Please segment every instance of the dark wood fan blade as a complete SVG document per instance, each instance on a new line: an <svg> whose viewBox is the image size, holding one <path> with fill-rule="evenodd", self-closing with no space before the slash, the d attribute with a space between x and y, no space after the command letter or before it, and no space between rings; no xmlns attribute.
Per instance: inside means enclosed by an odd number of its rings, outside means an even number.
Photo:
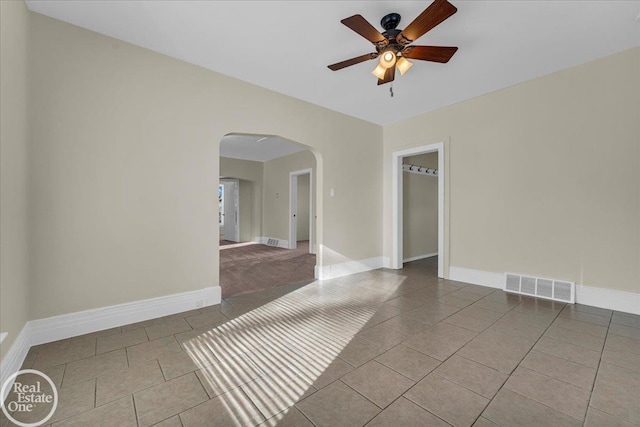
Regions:
<svg viewBox="0 0 640 427"><path fill-rule="evenodd" d="M385 46L388 44L388 40L374 27L364 18L359 14L340 20L343 24L374 44L378 46Z"/></svg>
<svg viewBox="0 0 640 427"><path fill-rule="evenodd" d="M410 44L451 16L456 13L457 8L446 0L436 0L428 7L398 35L397 39L400 44L406 45Z"/></svg>
<svg viewBox="0 0 640 427"><path fill-rule="evenodd" d="M425 46L409 46L402 52L402 56L412 59L436 62L447 63L459 48L455 47Z"/></svg>
<svg viewBox="0 0 640 427"><path fill-rule="evenodd" d="M386 72L385 73L384 79L378 79L378 85L380 85L388 83L393 81L395 77L395 66L391 66L393 67L388 68Z"/></svg>
<svg viewBox="0 0 640 427"><path fill-rule="evenodd" d="M377 53L370 53L357 57L353 58L337 63L328 66L329 69L336 71L368 60L375 59L378 55Z"/></svg>

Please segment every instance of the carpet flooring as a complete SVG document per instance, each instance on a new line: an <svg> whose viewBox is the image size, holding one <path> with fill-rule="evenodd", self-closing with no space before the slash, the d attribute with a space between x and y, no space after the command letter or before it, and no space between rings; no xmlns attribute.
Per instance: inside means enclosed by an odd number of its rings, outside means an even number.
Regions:
<svg viewBox="0 0 640 427"><path fill-rule="evenodd" d="M220 247L220 282L223 298L250 293L287 285L308 283L314 280L314 269L316 258L314 254L309 254L309 241L298 241L296 249L291 250L250 243L239 245L226 245Z"/></svg>

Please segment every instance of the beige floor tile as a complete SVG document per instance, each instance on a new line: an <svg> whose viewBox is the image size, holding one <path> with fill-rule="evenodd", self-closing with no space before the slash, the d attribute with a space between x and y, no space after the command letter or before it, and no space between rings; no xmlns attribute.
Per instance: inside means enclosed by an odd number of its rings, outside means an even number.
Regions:
<svg viewBox="0 0 640 427"><path fill-rule="evenodd" d="M365 339L381 345L386 350L391 348L399 344L409 338L410 336L401 333L395 329L389 328L380 324L379 324L356 335L357 337Z"/></svg>
<svg viewBox="0 0 640 427"><path fill-rule="evenodd" d="M611 318L613 312L611 310L594 307L580 304L576 304L572 305L568 304L566 310L573 310L582 312Z"/></svg>
<svg viewBox="0 0 640 427"><path fill-rule="evenodd" d="M296 405L299 410L317 426L333 426L338 427L343 426L348 427L365 424L376 416L381 411L378 407L369 401L340 381L336 381L330 385L316 392Z"/></svg>
<svg viewBox="0 0 640 427"><path fill-rule="evenodd" d="M426 329L431 326L429 323L424 323L408 317L400 315L379 324L379 326L384 326L396 330L401 333L409 336L414 335Z"/></svg>
<svg viewBox="0 0 640 427"><path fill-rule="evenodd" d="M568 415L581 422L583 421L585 417L590 395L589 391L585 390L525 368L519 367L510 377L504 387Z"/></svg>
<svg viewBox="0 0 640 427"><path fill-rule="evenodd" d="M96 355L95 338L88 342L84 341L80 342L76 342L66 341L62 343L49 345L39 349L33 364L33 369L42 370L41 369L68 363Z"/></svg>
<svg viewBox="0 0 640 427"><path fill-rule="evenodd" d="M475 332L445 323L441 323L416 335L403 343L405 345L441 361L445 360L458 350L477 335Z"/></svg>
<svg viewBox="0 0 640 427"><path fill-rule="evenodd" d="M152 341L146 342L129 347L126 350L130 366L133 365L160 358L161 357L173 353L181 352L182 350L176 339L172 336L161 338Z"/></svg>
<svg viewBox="0 0 640 427"><path fill-rule="evenodd" d="M457 298L467 300L472 302L476 302L484 297L484 295L476 293L477 292L471 292L467 291L467 287L464 287L450 294L449 295Z"/></svg>
<svg viewBox="0 0 640 427"><path fill-rule="evenodd" d="M624 351L634 353L640 355L640 339L636 339L612 334L608 334L606 342L606 347L609 349L619 351Z"/></svg>
<svg viewBox="0 0 640 427"><path fill-rule="evenodd" d="M488 329L517 337L525 337L534 341L538 340L544 333L548 325L541 326L515 322L511 319L506 319L502 318L491 325Z"/></svg>
<svg viewBox="0 0 640 427"><path fill-rule="evenodd" d="M598 410L592 407L588 408L586 419L584 425L586 427L631 427L635 425L628 422Z"/></svg>
<svg viewBox="0 0 640 427"><path fill-rule="evenodd" d="M440 302L461 309L470 305L475 301L461 298L454 296L457 293L452 293L445 296L437 300Z"/></svg>
<svg viewBox="0 0 640 427"><path fill-rule="evenodd" d="M63 382L63 377L65 373L67 366L65 365L58 365L40 369L38 370L50 378L59 391L61 387ZM25 384L35 384L39 381L42 382L42 376L32 374L28 374L21 374L18 378L20 383Z"/></svg>
<svg viewBox="0 0 640 427"><path fill-rule="evenodd" d="M488 367L458 356L454 355L432 372L449 380L489 399L493 397L508 378L507 375Z"/></svg>
<svg viewBox="0 0 640 427"><path fill-rule="evenodd" d="M554 321L553 325L557 326L574 331L580 332L602 338L606 337L607 331L607 327L594 324L589 322L585 322L564 317L559 317Z"/></svg>
<svg viewBox="0 0 640 427"><path fill-rule="evenodd" d="M198 370L195 373L198 377L210 398L223 394L259 377L264 374L249 360L243 357L239 357L234 359L224 359L219 362Z"/></svg>
<svg viewBox="0 0 640 427"><path fill-rule="evenodd" d="M401 308L405 310L411 310L425 304L422 300L414 299L402 296L403 297L397 297L389 300L384 303L390 305Z"/></svg>
<svg viewBox="0 0 640 427"><path fill-rule="evenodd" d="M473 427L500 427L495 423L483 417L479 417L473 425Z"/></svg>
<svg viewBox="0 0 640 427"><path fill-rule="evenodd" d="M197 315L203 313L202 309L193 309L186 311L177 313L170 315L165 316L162 318L166 323L170 323L177 320L186 318L187 317Z"/></svg>
<svg viewBox="0 0 640 427"><path fill-rule="evenodd" d="M533 344L529 339L517 337L495 331L487 330L474 339L459 350L458 355L495 369L505 374L509 374L513 371L528 352Z"/></svg>
<svg viewBox="0 0 640 427"><path fill-rule="evenodd" d="M533 350L525 357L520 366L524 367L571 384L586 390L592 390L596 373L596 369L592 368L551 355Z"/></svg>
<svg viewBox="0 0 640 427"><path fill-rule="evenodd" d="M478 319L491 322L493 323L504 316L504 313L486 309L481 306L480 301L472 305L463 309L458 313Z"/></svg>
<svg viewBox="0 0 640 427"><path fill-rule="evenodd" d="M484 298L479 300L467 308L474 309L482 309L486 311L490 311L502 315L506 314L514 308L514 306L506 303L496 302L495 300Z"/></svg>
<svg viewBox="0 0 640 427"><path fill-rule="evenodd" d="M142 427L152 425L194 407L209 399L205 391L195 375L191 373L183 376L134 393L134 398L139 425Z"/></svg>
<svg viewBox="0 0 640 427"><path fill-rule="evenodd" d="M403 396L431 412L440 418L455 426L469 426L473 424L489 402L489 400L465 388L432 373L418 383Z"/></svg>
<svg viewBox="0 0 640 427"><path fill-rule="evenodd" d="M608 327L610 322L610 316L601 316L593 314L586 313L581 311L571 310L565 308L558 317L565 318L590 323L606 327Z"/></svg>
<svg viewBox="0 0 640 427"><path fill-rule="evenodd" d="M58 389L58 403L57 408L52 417L47 421L50 423L55 423L59 421L87 411L94 408L95 394L95 378L87 381L76 383L66 388ZM13 414L16 420L28 423L33 423L42 420L50 411L51 407L38 405L36 410L28 414L24 413L21 415Z"/></svg>
<svg viewBox="0 0 640 427"><path fill-rule="evenodd" d="M175 415L175 416L169 418L158 423L153 425L153 427L181 427L183 426L181 421L179 415Z"/></svg>
<svg viewBox="0 0 640 427"><path fill-rule="evenodd" d="M142 343L148 341L148 338L145 329L134 329L136 330L129 331L114 335L103 337L99 337L97 340L97 346L96 350L97 354L100 354L127 347Z"/></svg>
<svg viewBox="0 0 640 427"><path fill-rule="evenodd" d="M556 314L552 312L548 314L526 311L518 311L515 309L502 316L501 320L514 324L518 324L518 327L527 326L547 329L546 328L555 320Z"/></svg>
<svg viewBox="0 0 640 427"><path fill-rule="evenodd" d="M385 351L384 346L361 338L355 337L348 344L340 353L339 357L355 367L360 366L376 357Z"/></svg>
<svg viewBox="0 0 640 427"><path fill-rule="evenodd" d="M473 293L481 296L484 297L491 294L496 292L496 290L495 289L483 286L475 285L468 285L464 287L459 290L463 292Z"/></svg>
<svg viewBox="0 0 640 427"><path fill-rule="evenodd" d="M336 358L331 361L327 367L322 369L322 372L315 378L308 378L316 389L320 389L325 387L345 375L354 370L353 366L339 358Z"/></svg>
<svg viewBox="0 0 640 427"><path fill-rule="evenodd" d="M404 316L426 323L433 325L441 321L460 310L460 308L440 303L435 304L429 304L403 313Z"/></svg>
<svg viewBox="0 0 640 427"><path fill-rule="evenodd" d="M158 359L161 369L165 379L168 380L178 377L190 372L193 372L203 367L210 365L209 360L192 356L189 352L183 351L178 352L172 352L161 355ZM203 360L207 364L201 365L201 364Z"/></svg>
<svg viewBox="0 0 640 427"><path fill-rule="evenodd" d="M68 363L64 375L64 387L75 382L82 381L125 369L128 367L125 349L121 349L106 353L101 354L77 361Z"/></svg>
<svg viewBox="0 0 640 427"><path fill-rule="evenodd" d="M640 374L636 371L605 363L601 363L598 373L590 405L595 408L614 416L636 424L640 424Z"/></svg>
<svg viewBox="0 0 640 427"><path fill-rule="evenodd" d="M486 410L482 413L483 417L501 426L529 426L533 424L537 427L578 427L582 425L581 422L565 414L505 388L502 388L488 406Z"/></svg>
<svg viewBox="0 0 640 427"><path fill-rule="evenodd" d="M375 360L397 372L415 381L422 379L442 362L404 345L399 345L377 357Z"/></svg>
<svg viewBox="0 0 640 427"><path fill-rule="evenodd" d="M105 405L71 417L56 423L54 423L54 427L83 427L87 426L96 427L110 427L114 426L125 427L129 426L133 427L137 427L137 424L133 402L131 395L110 403Z"/></svg>
<svg viewBox="0 0 640 427"><path fill-rule="evenodd" d="M591 350L601 352L604 344L604 338L566 329L558 326L552 326L548 328L544 335L550 338L569 343Z"/></svg>
<svg viewBox="0 0 640 427"><path fill-rule="evenodd" d="M640 339L640 328L625 325L621 324L617 324L612 323L609 329L609 333L616 335L636 339Z"/></svg>
<svg viewBox="0 0 640 427"><path fill-rule="evenodd" d="M278 414L266 421L260 424L261 427L276 427L274 426L283 427L314 427L313 423L306 418L297 408L292 407Z"/></svg>
<svg viewBox="0 0 640 427"><path fill-rule="evenodd" d="M197 427L210 426L215 419L215 427L221 427L254 426L264 421L264 418L246 395L240 389L236 389L200 404L180 414L180 418L184 427Z"/></svg>
<svg viewBox="0 0 640 427"><path fill-rule="evenodd" d="M266 420L291 407L297 402L312 394L316 389L296 372L292 370L282 370L258 378L250 382L240 385L242 390L259 410Z"/></svg>
<svg viewBox="0 0 640 427"><path fill-rule="evenodd" d="M443 322L447 323L470 330L477 332L481 332L490 326L494 322L483 319L479 319L459 312L443 320Z"/></svg>
<svg viewBox="0 0 640 427"><path fill-rule="evenodd" d="M220 312L216 310L212 310L204 313L198 314L184 318L189 324L193 328L197 328L205 326L213 326L218 325L229 320Z"/></svg>
<svg viewBox="0 0 640 427"><path fill-rule="evenodd" d="M375 361L370 361L342 378L343 382L370 400L381 408L385 408L387 406L415 384L413 381Z"/></svg>
<svg viewBox="0 0 640 427"><path fill-rule="evenodd" d="M399 308L394 306L382 305L377 308L374 313L367 321L362 327L362 329L368 328L383 322L399 315L404 311Z"/></svg>
<svg viewBox="0 0 640 427"><path fill-rule="evenodd" d="M634 353L623 351L616 350L612 350L605 344L605 348L602 354L602 361L607 363L640 372L640 355Z"/></svg>
<svg viewBox="0 0 640 427"><path fill-rule="evenodd" d="M132 331L132 330L144 328L165 323L164 319L162 318L154 318L156 319L152 319L131 324L126 325L122 327L122 331L125 332Z"/></svg>
<svg viewBox="0 0 640 427"><path fill-rule="evenodd" d="M165 323L151 326L145 328L150 341L151 340L155 340L159 338L165 337L187 331L193 329L185 319L177 319L169 321L165 321Z"/></svg>
<svg viewBox="0 0 640 427"><path fill-rule="evenodd" d="M96 405L100 406L135 392L155 385L165 381L157 361L153 360L123 370L98 377L96 391Z"/></svg>
<svg viewBox="0 0 640 427"><path fill-rule="evenodd" d="M597 368L600 361L600 352L586 349L578 346L553 339L543 336L539 340L534 347L535 350L558 357L593 368Z"/></svg>
<svg viewBox="0 0 640 427"><path fill-rule="evenodd" d="M612 324L618 324L622 325L636 328L640 328L640 316L638 315L631 314L618 312L614 312L611 321Z"/></svg>
<svg viewBox="0 0 640 427"><path fill-rule="evenodd" d="M412 427L448 427L449 424L417 405L405 398L401 397L376 416L371 422L367 424L367 427L389 427L393 426Z"/></svg>

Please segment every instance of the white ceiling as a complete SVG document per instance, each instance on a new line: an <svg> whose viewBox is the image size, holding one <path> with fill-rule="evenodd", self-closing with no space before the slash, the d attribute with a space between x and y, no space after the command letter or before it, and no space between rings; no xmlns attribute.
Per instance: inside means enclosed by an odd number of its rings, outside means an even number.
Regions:
<svg viewBox="0 0 640 427"><path fill-rule="evenodd" d="M221 140L220 147L220 156L225 157L263 162L282 157L302 151L307 149L303 147L276 136L237 134L231 134L226 136Z"/></svg>
<svg viewBox="0 0 640 427"><path fill-rule="evenodd" d="M415 1L173 1L26 0L31 10L264 87L378 124L388 124L636 46L640 45L640 25L636 19L640 12L640 1L587 0L523 1L450 1L459 9L456 14L418 40L416 44L458 46L459 50L448 64L415 61L414 67L393 83L395 96L389 97L389 85L377 86L375 77L370 73L376 65L374 60L335 72L329 70L326 65L374 51L370 43L340 23L341 19L359 13L379 29L380 18L391 11L403 15L399 28L403 28L430 4L431 0Z"/></svg>

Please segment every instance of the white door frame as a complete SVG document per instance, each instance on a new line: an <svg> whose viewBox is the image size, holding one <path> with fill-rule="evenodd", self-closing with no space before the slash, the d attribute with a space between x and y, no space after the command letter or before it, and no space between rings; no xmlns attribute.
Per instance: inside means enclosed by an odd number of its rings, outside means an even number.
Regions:
<svg viewBox="0 0 640 427"><path fill-rule="evenodd" d="M438 269L438 277L444 278L444 250L445 216L445 166L444 141L436 143L392 152L392 204L393 216L391 269L403 269L403 177L402 162L404 157L408 156L433 152L438 152Z"/></svg>
<svg viewBox="0 0 640 427"><path fill-rule="evenodd" d="M240 207L239 204L239 179L231 178L222 178L218 181L223 184L226 182L233 184L234 191L233 192L233 198L232 202L234 207L235 218L232 218L235 222L234 232L235 242L239 242L240 240L239 212ZM229 201L228 196L226 190L223 198L225 198L224 202L226 206ZM227 219L225 214L225 216L225 226Z"/></svg>
<svg viewBox="0 0 640 427"><path fill-rule="evenodd" d="M289 200L289 249L296 249L297 245L297 237L296 222L293 215L297 215L297 178L301 175L309 174L309 228L309 253L315 253L314 246L314 226L313 203L315 191L314 192L313 177L313 169L310 168L306 169L290 172L289 185L290 189Z"/></svg>

